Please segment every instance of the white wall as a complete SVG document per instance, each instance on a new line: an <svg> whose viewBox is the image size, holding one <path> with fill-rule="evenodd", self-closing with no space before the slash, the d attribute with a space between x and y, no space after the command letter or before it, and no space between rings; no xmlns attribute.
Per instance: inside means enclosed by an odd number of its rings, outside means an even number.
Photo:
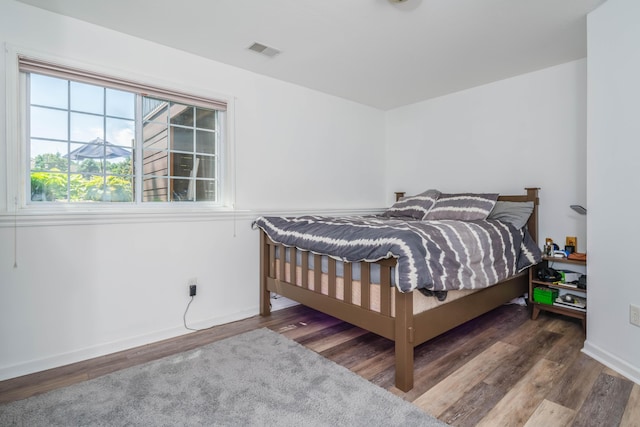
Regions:
<svg viewBox="0 0 640 427"><path fill-rule="evenodd" d="M569 208L570 204L586 205L586 60L580 60L392 110L386 113L386 129L388 166L387 193L403 190L412 195L432 187L447 192L499 192L505 194L522 194L525 187L540 187L539 234L541 238L550 237L563 246L566 236L578 236L578 250L586 251L586 219Z"/></svg>
<svg viewBox="0 0 640 427"><path fill-rule="evenodd" d="M386 203L384 179L384 112L221 64L9 0L0 0L0 43L76 62L112 73L198 93L219 93L235 98L236 170L236 215L213 212L170 217L154 214L125 216L112 220L101 215L57 216L12 215L7 213L5 164L7 144L16 144L5 136L14 124L6 122L5 102L0 105L0 315L0 380L185 333L181 319L188 300L187 285L190 278L198 278L198 293L189 311L191 326L202 327L255 315L258 311L258 233L250 229L251 220L262 211L292 212L315 209L377 209ZM0 98L5 100L5 55L0 56Z"/></svg>
<svg viewBox="0 0 640 427"><path fill-rule="evenodd" d="M588 154L587 163L588 173L589 285L588 337L585 347L585 352L640 384L640 327L629 324L629 304L640 306L640 287L637 276L638 242L640 238L640 223L637 218L640 208L638 167L640 156L640 42L640 3L636 0L609 0L588 16L588 93L589 99Z"/></svg>

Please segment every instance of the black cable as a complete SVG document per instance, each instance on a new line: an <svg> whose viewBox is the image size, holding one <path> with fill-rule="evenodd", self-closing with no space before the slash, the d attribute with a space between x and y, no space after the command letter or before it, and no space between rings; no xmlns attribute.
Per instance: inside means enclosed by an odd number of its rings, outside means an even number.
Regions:
<svg viewBox="0 0 640 427"><path fill-rule="evenodd" d="M189 330L195 331L199 331L202 329L194 329L187 326L186 320L186 316L191 303L192 303L194 298L195 297L191 296L190 300L186 307L185 311L183 315L183 319L184 327Z"/></svg>

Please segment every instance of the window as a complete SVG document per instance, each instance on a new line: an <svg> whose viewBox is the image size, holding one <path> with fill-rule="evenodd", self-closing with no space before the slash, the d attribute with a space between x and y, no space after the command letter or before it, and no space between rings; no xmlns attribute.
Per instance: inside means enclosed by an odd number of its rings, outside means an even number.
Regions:
<svg viewBox="0 0 640 427"><path fill-rule="evenodd" d="M223 138L223 128L226 103L159 89L26 58L18 57L25 103L27 163L26 168L28 176L27 203L82 204L101 202L150 203L167 202L206 202L221 203Z"/></svg>

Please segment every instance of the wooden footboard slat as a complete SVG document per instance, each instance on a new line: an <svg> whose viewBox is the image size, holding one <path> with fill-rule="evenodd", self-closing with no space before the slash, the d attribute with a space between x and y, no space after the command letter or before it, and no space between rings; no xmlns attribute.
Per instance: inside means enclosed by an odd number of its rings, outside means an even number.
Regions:
<svg viewBox="0 0 640 427"><path fill-rule="evenodd" d="M370 278L370 264L366 263L361 263L361 307L365 309L370 309L370 287L371 283Z"/></svg>
<svg viewBox="0 0 640 427"><path fill-rule="evenodd" d="M320 255L316 254L314 254L314 289L317 293L321 293L322 286L321 285L322 264L322 260Z"/></svg>
<svg viewBox="0 0 640 427"><path fill-rule="evenodd" d="M297 249L293 247L289 248L290 254L289 268L290 276L290 282L295 284L296 283L297 283L296 277L297 255Z"/></svg>
<svg viewBox="0 0 640 427"><path fill-rule="evenodd" d="M344 285L344 294L343 299L346 303L351 304L352 302L352 264L345 261L344 266L344 275L343 279Z"/></svg>
<svg viewBox="0 0 640 427"><path fill-rule="evenodd" d="M276 249L274 244L269 240L269 263L267 267L268 268L267 275L270 277L275 277L275 253Z"/></svg>
<svg viewBox="0 0 640 427"><path fill-rule="evenodd" d="M395 290L391 286L390 266L382 265L380 267L380 313L385 316L391 316L391 292Z"/></svg>
<svg viewBox="0 0 640 427"><path fill-rule="evenodd" d="M309 269L309 256L308 252L304 251L302 251L301 274L302 275L301 280L302 287L306 289L309 289L309 283L308 279Z"/></svg>
<svg viewBox="0 0 640 427"><path fill-rule="evenodd" d="M286 267L286 251L287 249L285 247L281 246L279 252L279 276L283 281L285 277Z"/></svg>
<svg viewBox="0 0 640 427"><path fill-rule="evenodd" d="M336 298L336 260L332 258L328 258L328 295L332 298Z"/></svg>

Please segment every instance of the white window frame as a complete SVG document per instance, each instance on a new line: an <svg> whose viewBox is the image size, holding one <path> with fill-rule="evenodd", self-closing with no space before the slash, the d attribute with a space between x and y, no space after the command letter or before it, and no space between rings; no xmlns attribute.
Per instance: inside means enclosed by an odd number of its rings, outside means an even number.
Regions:
<svg viewBox="0 0 640 427"><path fill-rule="evenodd" d="M138 213L142 215L153 215L160 219L170 216L192 216L199 217L219 213L221 217L229 217L235 210L235 98L211 92L205 89L188 87L181 83L162 81L150 76L143 76L127 70L126 74L121 70L113 70L106 66L99 67L68 59L56 57L27 49L6 44L5 50L6 94L6 205L8 213L29 216L36 219L39 215L46 215L49 219L58 215L63 222L69 214L73 217L92 216L99 221L109 217L118 222L118 214L124 221L131 221ZM29 191L30 173L27 161L27 125L24 114L27 107L27 100L22 98L21 77L19 67L19 56L24 56L70 68L133 82L145 81L147 86L153 86L165 91L181 93L199 98L208 98L226 103L226 112L221 115L220 172L221 181L219 202L176 202L104 203L100 202L84 203L30 203ZM140 220L149 220L148 216Z"/></svg>

